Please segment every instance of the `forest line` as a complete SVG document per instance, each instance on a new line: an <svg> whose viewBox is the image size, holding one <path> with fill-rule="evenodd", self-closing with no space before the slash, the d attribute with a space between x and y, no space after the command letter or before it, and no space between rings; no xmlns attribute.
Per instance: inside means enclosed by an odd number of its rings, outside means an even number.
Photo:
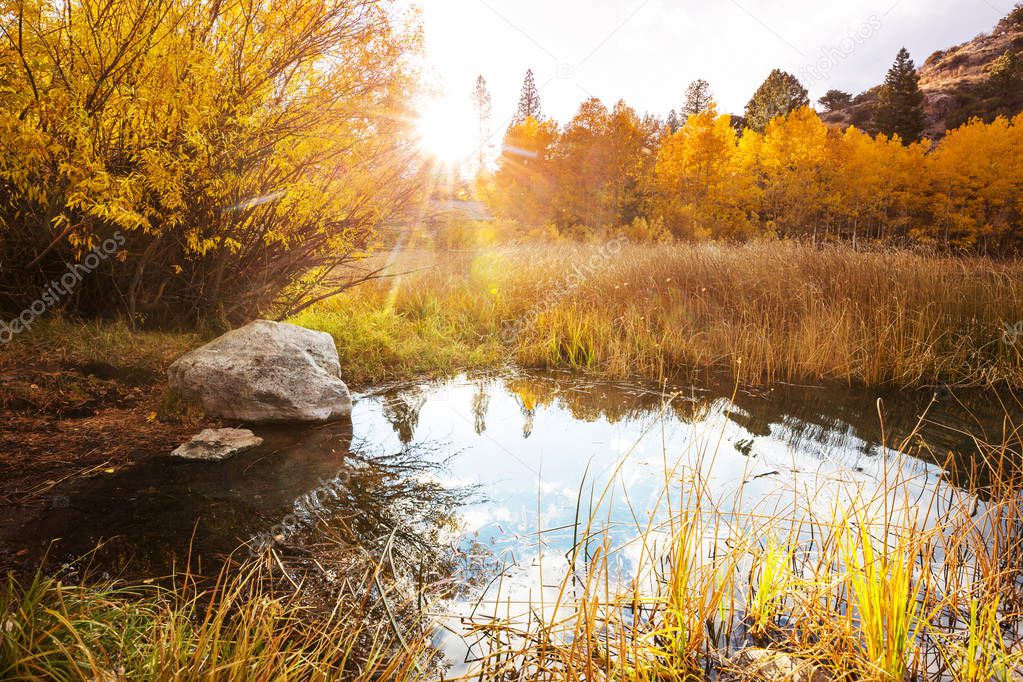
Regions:
<svg viewBox="0 0 1023 682"><path fill-rule="evenodd" d="M610 109L591 98L565 127L530 117L509 127L496 173L481 180L484 197L497 215L530 226L552 225L565 235L619 232L638 240L775 237L884 241L999 254L1015 253L1023 237L1020 226L1023 215L1023 116L986 122L975 118L934 143L926 140L905 145L898 136L872 135L852 127L843 131L826 124L807 106L771 120L762 133L748 127L737 133L730 116L718 114L714 105L692 116L673 134L654 117L641 117L623 101Z"/></svg>

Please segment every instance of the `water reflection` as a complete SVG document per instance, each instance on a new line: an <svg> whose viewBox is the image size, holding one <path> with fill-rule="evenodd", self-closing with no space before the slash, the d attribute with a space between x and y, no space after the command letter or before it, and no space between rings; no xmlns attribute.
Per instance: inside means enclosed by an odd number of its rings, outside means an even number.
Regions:
<svg viewBox="0 0 1023 682"><path fill-rule="evenodd" d="M425 402L421 387L413 386L402 391L390 394L384 399L382 405L384 413L402 444L408 444L412 442L415 430L419 421L419 412Z"/></svg>
<svg viewBox="0 0 1023 682"><path fill-rule="evenodd" d="M368 460L353 437L352 421L310 427L257 429L266 442L260 447L223 462L184 462L162 454L115 472L79 480L55 489L54 506L24 521L6 541L29 550L29 563L47 562L63 579L74 579L85 573L130 578L168 575L187 566L201 573L211 574L232 552L239 560L272 545L280 552L308 553L298 545L317 542L374 553L388 543L388 560L397 568L412 568L435 579L452 567L450 552L441 558L440 546L457 531L454 509L462 504L472 490L439 486L433 473L444 458L416 447L399 447ZM398 436L410 438L414 424ZM388 412L395 420L402 412L393 409Z"/></svg>
<svg viewBox="0 0 1023 682"><path fill-rule="evenodd" d="M478 485L487 501L469 505L460 514L467 534L494 551L519 558L536 553L538 531L543 531L541 543L555 553L571 547L578 506L584 516L601 510L594 495L616 474L607 503L627 499L639 512L662 496L666 467L699 460L721 495L742 496L747 505L781 512L791 502L770 493L793 475L812 480L816 489L835 479L875 482L884 477L885 462L896 455L896 446L917 427L920 438L907 449L920 458L901 461L902 470L936 480L968 465L975 448L971 435L996 428L1005 412L985 394L937 395L927 392L874 391L837 386L819 387L779 386L769 390L736 390L732 387L663 387L596 381L560 373L517 373L505 376L468 378L395 388L362 396L353 415L358 438L385 450L401 444L440 444L440 451L457 454L445 468L445 485ZM620 524L624 542L636 528L630 513L606 509L612 530ZM824 506L832 496L824 489L819 503Z"/></svg>
<svg viewBox="0 0 1023 682"><path fill-rule="evenodd" d="M471 409L474 419L474 428L477 435L482 435L486 429L486 421L490 398L490 381L484 380L476 381L477 390L473 397Z"/></svg>
<svg viewBox="0 0 1023 682"><path fill-rule="evenodd" d="M936 491L950 489L959 472L968 471L976 454L975 436L998 434L1006 410L989 392L904 392L850 388L781 385L769 390L735 390L732 386L662 387L593 381L571 375L527 373L501 377L465 378L413 388L427 393L411 443L445 443L444 451L458 452L446 468L448 485L477 484L488 499L462 508L460 516L467 539L491 553L490 566L502 576L470 603L453 604L439 618L451 636L437 638L463 673L485 643L461 640L464 622L486 623L497 612L505 619L531 618L538 602L556 603L562 574L584 568L591 553L583 525L592 519L592 532L614 548L612 576L630 578L654 550L636 539L663 544L668 536L659 525L675 510L700 503L720 520L702 553L708 557L727 552L732 538L762 539L813 519L833 520L854 509L866 523L888 518L898 525L933 527L958 503L955 492L935 500ZM361 438L377 443L392 427L380 405L407 389L396 388L383 395L365 395L356 408L356 429ZM1007 402L1014 420L1021 414L1017 404ZM771 519L759 531L755 519Z"/></svg>
<svg viewBox="0 0 1023 682"><path fill-rule="evenodd" d="M316 566L332 561L323 554L322 539L389 555L414 582L451 577L479 586L501 573L501 586L535 597L559 582L553 575L585 562L592 550L580 522L587 521L617 549L613 573L628 577L650 548L636 545L636 537L658 526L669 507L677 509L705 492L725 521L755 517L813 515L830 519L895 470L906 479L897 507L908 516L920 514L925 491L969 468L976 450L973 437L1000 433L1005 408L989 394L876 391L835 386L821 387L778 386L769 390L739 390L727 385L667 387L592 380L564 373L518 373L409 384L357 395L351 422L315 428L260 430L265 446L223 463L184 463L160 455L114 474L77 481L54 490L69 502L26 521L10 541L60 561L85 554L103 542L91 560L113 573L163 574L189 557L210 564L242 544L271 544L306 553ZM487 588L482 588L472 609L454 612L451 629L486 601ZM897 445L917 429L918 437L906 448L914 457L900 457ZM1023 412L1006 399L1014 419ZM728 542L727 531L714 542Z"/></svg>
<svg viewBox="0 0 1023 682"><path fill-rule="evenodd" d="M613 479L606 504L628 500L631 512L605 511L612 531L620 525L623 543L635 530L634 518L663 496L664 478L679 461L700 464L720 495L742 495L748 505L783 504L769 493L782 480L797 475L825 482L832 478L877 479L896 445L919 425L919 437L907 449L917 457L899 465L928 477L952 476L970 467L975 450L973 436L997 436L1006 410L989 394L873 391L852 388L779 386L769 390L734 390L731 386L667 387L596 381L560 373L515 373L412 384L358 396L352 421L314 428L261 430L265 446L223 463L184 463L159 455L124 470L79 481L54 489L54 507L20 525L11 541L40 557L63 558L85 554L103 541L102 565L162 573L190 556L209 562L232 551L240 543L264 544L331 517L354 544L385 536L396 526L419 527L422 540L409 533L401 537L406 546L437 546L436 537L422 529L458 526L463 540L515 561L536 554L539 548L562 554L573 545L576 518L600 512L599 493ZM479 495L462 506L475 486Z"/></svg>

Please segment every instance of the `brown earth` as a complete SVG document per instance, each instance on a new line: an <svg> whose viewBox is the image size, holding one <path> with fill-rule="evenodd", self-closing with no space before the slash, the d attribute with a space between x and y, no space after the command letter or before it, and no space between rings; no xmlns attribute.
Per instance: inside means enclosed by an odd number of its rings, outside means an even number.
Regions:
<svg viewBox="0 0 1023 682"><path fill-rule="evenodd" d="M962 125L970 115L1000 114L1011 115L1019 111L1015 106L1006 111L998 110L998 103L984 102L984 98L977 94L978 87L986 81L991 64L1006 52L1023 53L1023 10L1018 8L998 23L991 33L982 34L965 43L931 54L917 70L920 80L920 87L924 94L927 125L925 136L934 139L942 137L947 130ZM871 130L874 108L880 88L880 84L857 96L849 107L821 114L821 118L827 123L845 128L851 125L864 130Z"/></svg>
<svg viewBox="0 0 1023 682"><path fill-rule="evenodd" d="M94 361L71 351L51 352L42 344L27 343L6 348L0 354L0 527L12 524L38 508L54 503L53 488L77 477L106 476L137 461L169 452L211 420L169 399L164 375L158 366L192 342L183 336L181 348L165 348L158 358L147 358L145 363L135 364L128 353L118 354L117 365ZM0 571L17 563L18 547L0 547Z"/></svg>

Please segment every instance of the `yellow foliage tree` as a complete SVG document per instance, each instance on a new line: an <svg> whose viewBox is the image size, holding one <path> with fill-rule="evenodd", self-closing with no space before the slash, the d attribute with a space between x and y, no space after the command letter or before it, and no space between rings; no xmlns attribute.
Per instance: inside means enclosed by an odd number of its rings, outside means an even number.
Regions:
<svg viewBox="0 0 1023 682"><path fill-rule="evenodd" d="M1023 113L1010 121L1001 116L988 125L977 118L949 133L928 158L926 167L934 187L932 212L933 222L929 228L918 231L917 236L954 247L978 248L987 251L1018 242L1023 235Z"/></svg>
<svg viewBox="0 0 1023 682"><path fill-rule="evenodd" d="M777 117L768 124L759 147L758 179L763 189L761 212L763 219L782 236L803 236L812 234L816 238L819 228L825 221L824 209L831 178L832 167L828 162L831 150L828 128L810 108L802 107L783 117ZM756 134L749 130L746 135Z"/></svg>
<svg viewBox="0 0 1023 682"><path fill-rule="evenodd" d="M543 226L553 218L551 200L555 189L551 159L557 134L556 124L552 121L541 122L532 117L527 117L523 122L512 125L506 133L499 162L499 167L493 178L491 195L493 208L497 214L529 226Z"/></svg>
<svg viewBox="0 0 1023 682"><path fill-rule="evenodd" d="M316 297L342 289L362 276L344 270L368 245L374 229L412 199L417 183L406 105L415 80L408 57L418 44L418 32L396 24L391 7L372 0L4 0L0 6L0 205L0 243L8 263L0 278L0 307L16 307L94 247L117 234L124 246L68 296L63 305L83 314L109 312L113 299L130 318L180 324L213 318L234 323L257 314L294 312Z"/></svg>
<svg viewBox="0 0 1023 682"><path fill-rule="evenodd" d="M829 227L837 237L849 239L855 244L863 237L879 240L902 239L912 230L926 204L924 197L928 187L928 179L924 169L929 143L923 142L905 146L900 140L879 135L876 139L855 128L848 128L833 149L834 176L829 191Z"/></svg>
<svg viewBox="0 0 1023 682"><path fill-rule="evenodd" d="M713 103L706 111L689 117L682 127L663 141L657 156L655 171L659 213L677 236L692 238L722 237L739 238L752 234L754 223L750 220L758 193L747 164L751 156L740 154L736 144L736 135L728 116L719 116Z"/></svg>
<svg viewBox="0 0 1023 682"><path fill-rule="evenodd" d="M905 145L897 138L829 127L807 106L771 120L762 134L748 128L738 136L728 116L718 116L714 108L692 116L674 133L650 134L657 128L620 102L611 113L597 99L589 99L560 134L553 122L544 124L542 142L526 156L544 160L543 173L535 168L520 177L518 160L504 161L495 183L527 214L541 214L564 227L620 225L631 239L662 239L661 224L679 238L743 238L756 235L911 244L925 244L990 253L1013 253L1023 246L1023 116L986 123L978 119L950 132L940 141Z"/></svg>

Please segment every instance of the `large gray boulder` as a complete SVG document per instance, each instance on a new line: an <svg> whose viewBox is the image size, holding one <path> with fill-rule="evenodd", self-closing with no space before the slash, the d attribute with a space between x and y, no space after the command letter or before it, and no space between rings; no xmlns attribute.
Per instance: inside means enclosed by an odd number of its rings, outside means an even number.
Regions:
<svg viewBox="0 0 1023 682"><path fill-rule="evenodd" d="M169 385L184 399L198 403L209 416L245 422L263 423L276 422L323 422L351 415L352 404L349 390L340 377L340 365L335 345L330 335L290 324L259 320L232 331L183 356L173 363L168 370Z"/></svg>

